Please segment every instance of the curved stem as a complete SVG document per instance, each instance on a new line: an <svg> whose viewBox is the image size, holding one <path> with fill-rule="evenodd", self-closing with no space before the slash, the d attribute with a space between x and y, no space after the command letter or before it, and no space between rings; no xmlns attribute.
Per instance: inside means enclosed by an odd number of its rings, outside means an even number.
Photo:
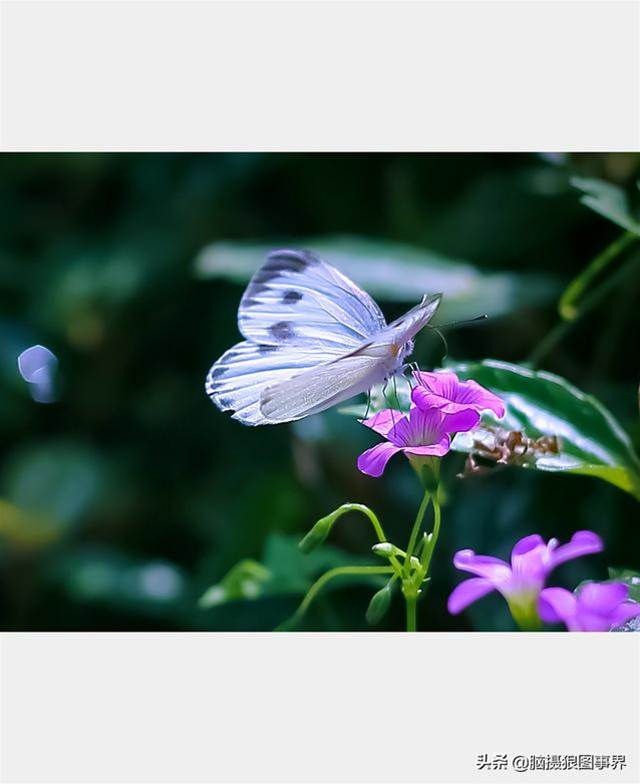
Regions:
<svg viewBox="0 0 640 784"><path fill-rule="evenodd" d="M379 542L387 542L385 533L379 520L375 513L365 505L356 503L345 503L335 512L339 512L339 516L350 511L358 511L368 517L374 529Z"/></svg>
<svg viewBox="0 0 640 784"><path fill-rule="evenodd" d="M374 574L392 574L394 571L393 567L375 566L345 566L332 569L323 574L310 588L296 611L289 621L285 622L282 626L289 626L301 620L311 603L327 582L336 577L341 576Z"/></svg>
<svg viewBox="0 0 640 784"><path fill-rule="evenodd" d="M560 298L558 307L561 317L566 320L574 320L579 314L580 309L577 303L592 281L619 255L631 244L640 239L636 233L628 231L618 237L591 261L568 286Z"/></svg>
<svg viewBox="0 0 640 784"><path fill-rule="evenodd" d="M631 257L626 261L609 277L591 292L585 295L580 308L571 320L561 321L553 327L530 354L526 361L534 367L540 363L541 359L552 351L581 319L597 306L606 295L622 282L629 272L636 268L638 261L638 255L633 253Z"/></svg>
<svg viewBox="0 0 640 784"><path fill-rule="evenodd" d="M409 574L411 562L411 557L414 550L421 525L427 508L431 498L430 490L425 490L410 536L409 542L407 548L404 567L405 576Z"/></svg>

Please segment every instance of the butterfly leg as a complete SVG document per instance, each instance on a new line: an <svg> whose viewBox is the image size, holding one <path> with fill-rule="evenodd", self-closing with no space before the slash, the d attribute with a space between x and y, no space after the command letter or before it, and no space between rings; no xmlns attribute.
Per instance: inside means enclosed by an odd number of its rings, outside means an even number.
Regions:
<svg viewBox="0 0 640 784"><path fill-rule="evenodd" d="M365 421L368 417L371 403L371 388L369 388L367 392L367 405L364 417Z"/></svg>
<svg viewBox="0 0 640 784"><path fill-rule="evenodd" d="M396 373L395 375L394 373L393 378L394 401L394 402L396 406L399 406L399 402L397 390L396 377Z"/></svg>

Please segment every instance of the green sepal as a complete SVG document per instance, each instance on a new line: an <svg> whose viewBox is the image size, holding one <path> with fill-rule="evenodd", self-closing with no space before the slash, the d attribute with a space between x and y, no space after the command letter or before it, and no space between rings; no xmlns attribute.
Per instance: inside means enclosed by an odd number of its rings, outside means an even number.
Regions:
<svg viewBox="0 0 640 784"><path fill-rule="evenodd" d="M369 624L374 625L379 623L388 611L391 601L393 589L393 581L389 581L384 587L375 593L371 599L366 612L366 619Z"/></svg>

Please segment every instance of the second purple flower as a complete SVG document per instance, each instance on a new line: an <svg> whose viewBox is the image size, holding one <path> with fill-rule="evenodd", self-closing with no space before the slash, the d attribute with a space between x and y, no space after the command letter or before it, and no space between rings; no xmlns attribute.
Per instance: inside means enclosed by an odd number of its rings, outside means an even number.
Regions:
<svg viewBox="0 0 640 784"><path fill-rule="evenodd" d="M393 409L384 409L361 423L388 439L367 450L359 456L357 465L360 471L374 477L381 476L390 458L401 451L409 457L441 457L449 451L451 444L451 433L464 432L474 428L479 423L479 415L476 411L469 409L451 413L445 413L435 408L426 411L416 406L406 414Z"/></svg>

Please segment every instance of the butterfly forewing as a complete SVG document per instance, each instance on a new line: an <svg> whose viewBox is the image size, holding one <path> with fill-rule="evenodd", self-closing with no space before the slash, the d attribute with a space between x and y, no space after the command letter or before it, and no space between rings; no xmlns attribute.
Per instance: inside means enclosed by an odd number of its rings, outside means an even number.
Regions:
<svg viewBox="0 0 640 784"><path fill-rule="evenodd" d="M239 328L244 336L251 341L272 345L290 345L339 348L346 352L355 348L386 326L382 313L371 297L333 267L307 251L279 250L270 254L266 262L252 278L241 300L238 317Z"/></svg>
<svg viewBox="0 0 640 784"><path fill-rule="evenodd" d="M442 294L425 295L421 302L395 321L390 324L386 331L394 335L393 340L395 342L405 343L414 337L423 327L427 325L434 315L440 304L442 298Z"/></svg>

